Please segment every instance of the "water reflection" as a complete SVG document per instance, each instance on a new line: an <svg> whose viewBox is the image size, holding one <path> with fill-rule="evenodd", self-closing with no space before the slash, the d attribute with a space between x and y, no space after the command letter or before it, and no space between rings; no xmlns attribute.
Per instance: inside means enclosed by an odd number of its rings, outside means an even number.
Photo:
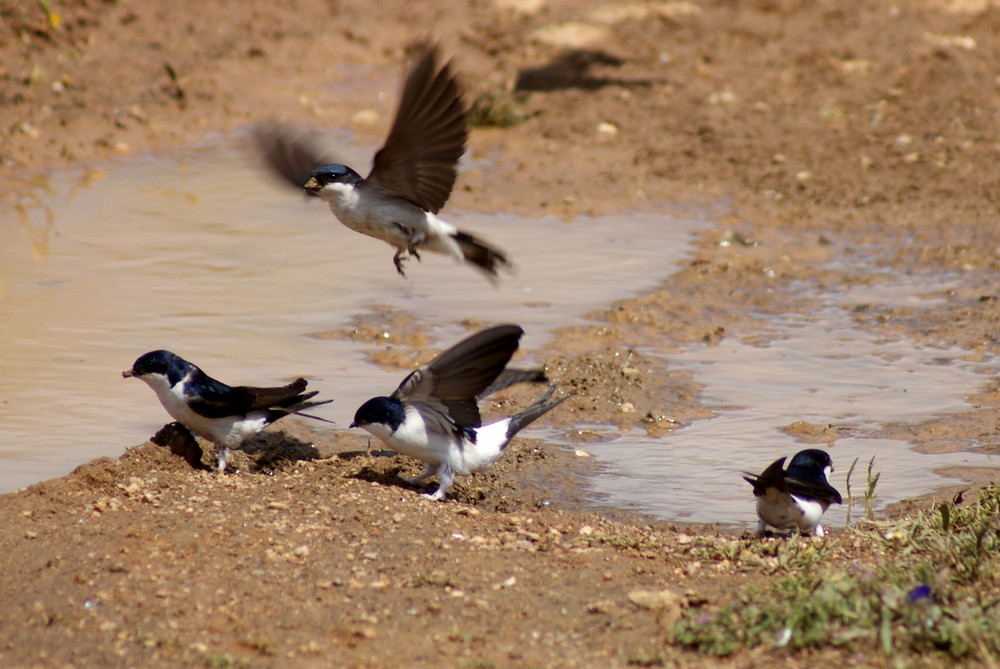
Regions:
<svg viewBox="0 0 1000 669"><path fill-rule="evenodd" d="M652 286L670 274L687 251L690 233L705 223L656 215L617 216L564 222L553 218L528 219L511 216L451 215L447 218L509 250L517 270L496 288L471 269L432 253L407 267L410 281L396 275L388 246L344 229L323 205L274 186L237 145L223 142L191 149L174 158L148 157L90 170L74 170L23 179L16 204L0 209L0 264L4 293L0 309L5 334L0 340L0 492L63 473L98 455L117 457L125 447L142 442L168 419L147 389L123 382L119 374L140 354L158 348L171 349L217 377L237 384L272 385L301 375L311 379L310 386L336 401L321 414L345 427L361 401L396 386L399 377L367 363L359 344L309 335L340 329L377 304L417 316L442 346L467 333L461 322L471 317L486 322L513 321L525 326L524 349L541 348L553 328L575 322L590 310ZM373 148L346 146L344 160L365 165Z"/></svg>
<svg viewBox="0 0 1000 669"><path fill-rule="evenodd" d="M756 517L750 487L740 480L741 471L758 472L776 459L809 447L784 431L798 420L819 426L834 425L831 453L836 469L832 484L846 494L845 476L854 457L860 459L851 483L856 493L864 490L866 463L877 455L875 470L887 471L876 486L877 507L957 482L935 472L950 466L1000 466L988 456L966 452L927 455L915 453L907 442L872 437L885 423L916 423L938 415L971 409L964 397L984 383L984 374L996 372L996 360L970 361L963 349L927 347L903 338L891 342L858 330L852 311L857 304L897 304L932 307L948 287L947 281L910 277L873 286L829 292L805 291L824 306L806 315L788 314L773 318L765 329L744 340L734 338L667 357L672 364L692 371L697 382L704 384L703 400L718 416L693 423L661 439L609 434L608 439L585 448L613 465L608 473L595 479L596 491L613 505L632 506L665 518L750 525ZM846 508L836 505L829 510L823 525L835 527L846 522Z"/></svg>

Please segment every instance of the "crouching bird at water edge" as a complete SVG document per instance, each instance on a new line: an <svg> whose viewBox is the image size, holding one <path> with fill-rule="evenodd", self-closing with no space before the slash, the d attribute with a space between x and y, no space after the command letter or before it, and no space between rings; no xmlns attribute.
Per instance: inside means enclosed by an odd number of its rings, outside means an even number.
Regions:
<svg viewBox="0 0 1000 669"><path fill-rule="evenodd" d="M501 375L517 347L523 330L515 325L501 325L481 331L460 342L407 376L390 396L375 397L365 402L357 411L351 426L364 429L398 452L425 462L423 472L409 482L418 483L434 475L438 478L438 490L426 496L433 500L444 500L456 476L465 476L488 469L499 459L514 436L535 420L568 399L568 395L552 400L556 385L551 386L535 402L521 413L483 426L476 398Z"/></svg>
<svg viewBox="0 0 1000 669"><path fill-rule="evenodd" d="M796 453L787 469L783 468L785 457L780 458L774 462L759 475L746 472L745 480L753 486L753 494L757 499L758 535L763 536L768 526L781 530L797 530L802 533L824 537L826 531L819 522L831 503L842 504L841 494L829 484L828 478L833 469L832 460L827 452L817 449L806 449Z"/></svg>
<svg viewBox="0 0 1000 669"><path fill-rule="evenodd" d="M257 125L254 133L260 152L273 171L293 185L325 200L338 220L348 228L384 241L397 249L393 259L398 274L403 275L404 252L420 260L419 252L425 250L452 256L475 266L495 282L500 268L510 268L511 264L502 250L436 216L450 196L457 177L457 166L468 138L468 118L450 62L440 66L437 46L417 45L418 60L404 84L399 106L386 142L375 155L370 173L365 179L348 166L335 162L334 153L315 133L290 126L270 123Z"/></svg>
<svg viewBox="0 0 1000 669"><path fill-rule="evenodd" d="M239 447L246 439L256 434L269 424L290 414L332 423L326 419L304 413L308 409L329 403L333 400L310 401L319 391L304 392L308 382L301 377L286 386L275 387L229 386L205 374L201 369L170 351L158 350L141 355L129 370L122 372L123 378L139 378L153 389L166 411L178 422L190 430L215 443L218 449L218 472L225 471L231 449Z"/></svg>

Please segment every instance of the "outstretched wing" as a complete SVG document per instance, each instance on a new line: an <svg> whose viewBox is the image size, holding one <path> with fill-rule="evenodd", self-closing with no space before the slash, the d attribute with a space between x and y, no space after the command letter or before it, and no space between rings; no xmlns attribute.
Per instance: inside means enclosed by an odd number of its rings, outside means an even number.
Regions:
<svg viewBox="0 0 1000 669"><path fill-rule="evenodd" d="M480 427L481 421L476 397L499 376L517 348L523 330L517 325L502 325L486 329L467 338L437 356L434 360L408 375L392 395L396 399L407 403L424 405L438 411L446 418L459 427Z"/></svg>
<svg viewBox="0 0 1000 669"><path fill-rule="evenodd" d="M253 136L258 150L273 173L293 186L301 190L310 177L313 170L320 166L340 162L331 143L317 132L301 127L270 123L260 123L253 128Z"/></svg>
<svg viewBox="0 0 1000 669"><path fill-rule="evenodd" d="M417 63L405 81L397 113L385 144L375 155L372 170L361 186L404 198L425 210L436 214L448 200L457 176L457 164L464 150L468 136L467 112L463 103L457 81L449 62L438 68L439 50L436 45L421 44L417 47L422 52Z"/></svg>

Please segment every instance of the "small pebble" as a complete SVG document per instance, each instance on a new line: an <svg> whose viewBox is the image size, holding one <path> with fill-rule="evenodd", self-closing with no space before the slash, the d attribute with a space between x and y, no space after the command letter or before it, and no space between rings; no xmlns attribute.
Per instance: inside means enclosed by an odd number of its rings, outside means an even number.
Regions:
<svg viewBox="0 0 1000 669"><path fill-rule="evenodd" d="M614 136L618 134L619 128L615 124L607 122L602 122L597 125L597 130L598 134L609 136Z"/></svg>

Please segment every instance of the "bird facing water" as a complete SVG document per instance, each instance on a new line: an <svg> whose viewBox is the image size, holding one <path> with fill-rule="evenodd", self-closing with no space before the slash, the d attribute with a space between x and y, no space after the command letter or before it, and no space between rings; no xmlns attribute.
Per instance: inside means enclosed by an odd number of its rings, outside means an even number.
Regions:
<svg viewBox="0 0 1000 669"><path fill-rule="evenodd" d="M774 462L759 475L746 472L744 479L753 486L753 493L757 499L758 535L764 535L767 525L781 530L797 530L803 533L824 536L826 532L819 522L827 509L833 503L842 504L841 494L830 485L828 479L833 470L832 460L827 452L819 449L805 449L795 454L787 469L783 468L785 457L780 458Z"/></svg>
<svg viewBox="0 0 1000 669"><path fill-rule="evenodd" d="M300 378L285 386L273 387L229 386L205 374L201 369L170 351L158 350L141 355L129 370L122 372L124 378L139 378L153 389L166 411L177 421L190 430L215 443L218 448L218 471L223 472L227 466L230 449L239 447L243 441L259 432L267 425L289 414L293 414L327 422L331 421L304 413L303 411L332 401L309 401L318 391L304 392L308 381Z"/></svg>

